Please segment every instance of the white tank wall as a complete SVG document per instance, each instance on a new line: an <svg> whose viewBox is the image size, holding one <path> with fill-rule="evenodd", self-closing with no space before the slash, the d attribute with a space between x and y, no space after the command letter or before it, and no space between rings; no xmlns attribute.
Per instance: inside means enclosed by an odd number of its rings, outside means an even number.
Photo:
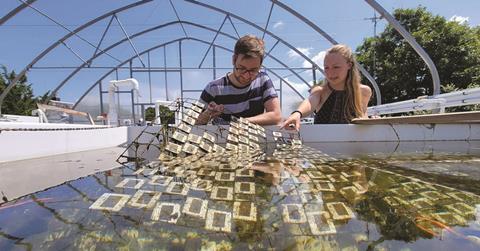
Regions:
<svg viewBox="0 0 480 251"><path fill-rule="evenodd" d="M300 132L301 137L304 142L351 142L386 141L441 141L464 140L480 140L480 124L406 124L384 125L360 125L347 124L343 125L303 125Z"/></svg>
<svg viewBox="0 0 480 251"><path fill-rule="evenodd" d="M86 128L92 126L84 125L44 124L39 124L13 123L9 122L3 123L0 122L0 130L2 130L0 134L0 162L12 161L42 157L61 154L119 146L127 142L128 134L127 127L108 128L98 129L100 126L95 127L95 129L81 130L33 131L11 131L7 129L16 128L44 128Z"/></svg>
<svg viewBox="0 0 480 251"><path fill-rule="evenodd" d="M0 162L4 162L41 157L118 146L134 140L144 127L122 127L101 129L79 130L39 131L10 131L4 129L23 128L81 128L92 127L87 125L74 125L52 124L0 122ZM300 132L300 136L305 143L320 142L387 142L410 141L442 141L465 140L480 140L480 124L438 124L434 125L426 124L399 124L397 125L303 125ZM214 125L197 128L198 132L202 132L204 128L210 131L218 131ZM151 134L145 134L141 141L147 143ZM149 127L149 131L157 131L160 127ZM278 127L271 126L267 129L278 131ZM98 129L103 126L94 126ZM271 134L268 139L271 141Z"/></svg>
<svg viewBox="0 0 480 251"><path fill-rule="evenodd" d="M387 142L410 141L451 141L474 140L480 140L480 124L407 124L385 125L365 125L343 124L324 124L320 125L302 125L300 132L300 136L304 143L325 142ZM129 127L129 143L141 132L141 130L145 127ZM203 133L203 129L211 131L218 131L216 126L199 126L198 129L191 131L199 134ZM279 127L275 126L268 126L267 129L274 131L279 131ZM158 131L160 126L154 126L148 131ZM149 136L147 135L142 137L142 142L147 142ZM268 141L273 141L272 134L268 135ZM224 138L228 131L224 131Z"/></svg>

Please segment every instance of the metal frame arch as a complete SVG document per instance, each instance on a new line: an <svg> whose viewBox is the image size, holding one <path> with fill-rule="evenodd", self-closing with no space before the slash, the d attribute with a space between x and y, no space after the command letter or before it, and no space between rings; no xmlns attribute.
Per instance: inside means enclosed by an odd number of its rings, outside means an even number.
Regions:
<svg viewBox="0 0 480 251"><path fill-rule="evenodd" d="M0 19L0 26L14 16L23 10L31 4L35 2L37 0L27 0L26 2L22 2L21 4L11 11L4 16Z"/></svg>
<svg viewBox="0 0 480 251"><path fill-rule="evenodd" d="M422 59L429 69L432 77L433 85L433 95L437 95L440 94L440 78L436 67L433 61L425 51L418 43L415 39L396 19L387 11L379 4L374 0L365 0L368 4L382 15L383 15L390 25L392 25L402 36L412 47Z"/></svg>
<svg viewBox="0 0 480 251"><path fill-rule="evenodd" d="M43 51L18 74L1 94L0 97L0 116L2 115L1 110L4 99L10 91L17 83L19 79L23 77L30 68L42 58L52 50L59 45L64 41L82 30L96 23L101 20L119 12L153 1L154 0L143 0L136 2L116 9L91 20L77 28L72 32L69 33L60 39L49 47Z"/></svg>
<svg viewBox="0 0 480 251"><path fill-rule="evenodd" d="M105 78L123 65L133 60L137 56L133 56L125 60L109 71L91 85L78 100L74 103L73 110L80 103L87 94ZM186 40L191 40L200 42L206 44L210 44L210 42L201 39L190 37L184 37L182 38L178 38L150 48L139 53L140 56L144 54L163 47L174 43ZM295 92L303 99L304 99L303 95L296 90L291 84L280 76L275 72L267 67L263 67L270 72L279 79L284 82ZM233 53L233 50L224 47L219 45L214 44L214 46L225 50Z"/></svg>
<svg viewBox="0 0 480 251"><path fill-rule="evenodd" d="M51 99L55 93L59 91L72 77L85 67L88 63L93 61L96 58L100 56L106 52L123 43L129 40L125 38L118 41L106 48L101 51L87 60L82 65L78 67L68 76L55 88L47 99L47 101ZM146 33L167 27L172 25L181 24L187 24L201 29L208 30L214 32L218 32L215 29L205 26L187 21L174 21L159 25L149 28L134 34L129 37L134 38L145 34ZM300 75L277 58L271 55L270 56L272 59L283 66L289 70L305 84L310 87L307 81L300 76ZM227 37L236 40L237 38L229 34L220 31L217 33ZM221 48L220 46L216 45L217 47Z"/></svg>

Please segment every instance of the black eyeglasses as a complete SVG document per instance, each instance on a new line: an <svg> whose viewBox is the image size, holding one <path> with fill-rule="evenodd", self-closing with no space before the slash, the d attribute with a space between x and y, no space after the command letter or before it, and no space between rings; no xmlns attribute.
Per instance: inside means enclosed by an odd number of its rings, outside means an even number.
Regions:
<svg viewBox="0 0 480 251"><path fill-rule="evenodd" d="M235 67L235 70L239 73L243 75L243 74L248 73L250 75L257 75L259 73L260 69L260 68L251 69L249 70L245 68L237 67Z"/></svg>

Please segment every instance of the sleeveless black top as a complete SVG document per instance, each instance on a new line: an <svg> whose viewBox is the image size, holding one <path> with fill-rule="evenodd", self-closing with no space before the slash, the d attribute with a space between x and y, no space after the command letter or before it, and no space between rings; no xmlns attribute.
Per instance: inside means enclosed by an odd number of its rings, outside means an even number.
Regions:
<svg viewBox="0 0 480 251"><path fill-rule="evenodd" d="M347 119L344 114L344 109L346 100L345 98L346 90L339 91L332 88L328 82L327 86L331 91L331 93L318 112L315 112L314 121L315 124L345 124L350 122Z"/></svg>

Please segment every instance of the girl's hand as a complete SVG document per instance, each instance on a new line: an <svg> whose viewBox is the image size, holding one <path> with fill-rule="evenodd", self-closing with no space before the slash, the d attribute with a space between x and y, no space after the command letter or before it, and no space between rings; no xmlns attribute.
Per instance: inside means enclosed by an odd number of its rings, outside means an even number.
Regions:
<svg viewBox="0 0 480 251"><path fill-rule="evenodd" d="M294 130L299 131L300 127L300 117L301 115L297 112L296 112L292 114L281 124L281 128L279 129Z"/></svg>

